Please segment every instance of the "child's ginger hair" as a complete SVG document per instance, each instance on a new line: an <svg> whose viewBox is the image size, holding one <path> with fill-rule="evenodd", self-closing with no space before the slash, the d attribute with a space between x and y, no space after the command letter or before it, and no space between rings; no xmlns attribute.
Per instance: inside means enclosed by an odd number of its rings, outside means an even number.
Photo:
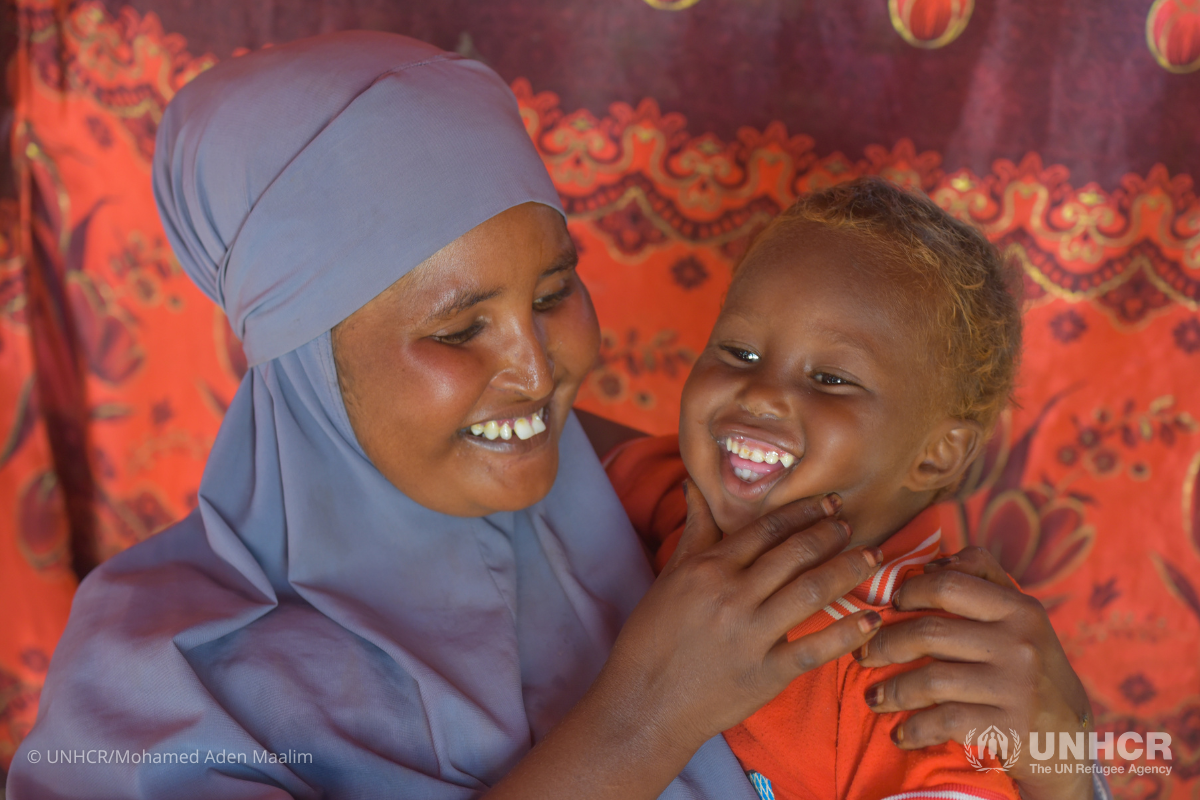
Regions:
<svg viewBox="0 0 1200 800"><path fill-rule="evenodd" d="M882 178L865 177L802 196L764 231L797 223L813 223L851 236L878 253L893 273L912 280L912 295L928 308L931 352L949 379L949 412L954 418L976 421L989 432L1012 395L1021 346L1020 279L995 248L977 229L951 216L926 196L911 193Z"/></svg>

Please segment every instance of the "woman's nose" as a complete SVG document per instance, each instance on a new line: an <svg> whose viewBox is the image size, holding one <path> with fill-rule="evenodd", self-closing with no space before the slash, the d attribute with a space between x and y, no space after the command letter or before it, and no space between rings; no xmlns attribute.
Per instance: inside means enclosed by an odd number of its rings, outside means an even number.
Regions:
<svg viewBox="0 0 1200 800"><path fill-rule="evenodd" d="M553 364L541 326L530 319L514 323L505 348L502 366L493 382L495 388L521 395L530 399L540 399L552 393L554 382L553 375L554 371Z"/></svg>

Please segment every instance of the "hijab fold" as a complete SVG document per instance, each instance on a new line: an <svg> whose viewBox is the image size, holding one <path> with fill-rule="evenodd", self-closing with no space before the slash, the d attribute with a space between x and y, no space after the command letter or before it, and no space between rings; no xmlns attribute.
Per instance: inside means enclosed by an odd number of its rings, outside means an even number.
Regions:
<svg viewBox="0 0 1200 800"><path fill-rule="evenodd" d="M36 725L17 753L9 781L9 800L64 798L473 798L498 782L576 703L601 669L621 625L652 579L640 546L576 419L569 418L560 443L560 471L549 496L528 509L480 518L456 518L424 508L401 493L374 468L353 435L338 388L329 330L444 245L509 207L532 200L562 210L507 87L487 67L397 35L357 32L317 37L223 62L185 87L167 109L158 134L153 186L166 231L185 272L225 311L252 364L226 414L201 481L196 510L174 526L106 562L82 583L48 676ZM755 795L720 737L706 744L663 797L749 799ZM49 758L59 750L85 753L84 765Z"/></svg>

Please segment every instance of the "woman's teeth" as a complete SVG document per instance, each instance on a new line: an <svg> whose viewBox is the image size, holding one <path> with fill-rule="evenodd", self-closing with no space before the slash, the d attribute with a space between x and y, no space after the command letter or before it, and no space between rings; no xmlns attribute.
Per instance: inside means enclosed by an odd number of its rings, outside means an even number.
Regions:
<svg viewBox="0 0 1200 800"><path fill-rule="evenodd" d="M790 468L796 461L796 457L786 451L766 450L751 448L741 442L736 441L733 437L726 437L725 444L727 451L735 454L744 459L757 463L764 463L772 465L778 463L785 468ZM749 480L739 473L744 472L754 475L758 474L750 470L741 470L735 469L735 473L744 480Z"/></svg>
<svg viewBox="0 0 1200 800"><path fill-rule="evenodd" d="M470 426L469 430L473 435L482 436L490 440L501 439L507 441L515 434L519 440L526 440L547 430L544 420L545 408L543 408L528 417L521 417L514 420L510 419L502 420L490 420L484 423L477 423Z"/></svg>

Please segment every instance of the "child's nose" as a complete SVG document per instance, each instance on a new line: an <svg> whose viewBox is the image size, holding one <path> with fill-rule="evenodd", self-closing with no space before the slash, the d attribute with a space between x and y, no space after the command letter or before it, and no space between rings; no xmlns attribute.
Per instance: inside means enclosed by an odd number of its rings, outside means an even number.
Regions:
<svg viewBox="0 0 1200 800"><path fill-rule="evenodd" d="M768 383L752 383L744 389L739 399L741 407L750 414L758 418L775 420L788 418L791 411L790 403L787 394L781 387Z"/></svg>

